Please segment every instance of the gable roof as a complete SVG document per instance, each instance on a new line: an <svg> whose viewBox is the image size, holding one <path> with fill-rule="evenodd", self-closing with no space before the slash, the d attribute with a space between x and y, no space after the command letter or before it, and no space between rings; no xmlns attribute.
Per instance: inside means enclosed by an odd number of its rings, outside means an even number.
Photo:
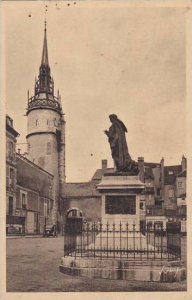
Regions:
<svg viewBox="0 0 192 300"><path fill-rule="evenodd" d="M97 169L94 174L91 180L92 181L100 181L102 177L102 175L106 173L110 173L114 171L114 168L108 168L104 170L101 169Z"/></svg>
<svg viewBox="0 0 192 300"><path fill-rule="evenodd" d="M145 179L154 179L154 175L151 167L145 167L144 171L145 175Z"/></svg>
<svg viewBox="0 0 192 300"><path fill-rule="evenodd" d="M152 168L160 167L161 164L159 163L145 162L144 161L144 166Z"/></svg>
<svg viewBox="0 0 192 300"><path fill-rule="evenodd" d="M164 169L164 181L165 185L169 185L174 184L176 177L180 172L181 174L182 168L182 166L180 165L175 165L173 166L165 166Z"/></svg>
<svg viewBox="0 0 192 300"><path fill-rule="evenodd" d="M179 177L186 177L187 173L186 169L182 171L176 176Z"/></svg>
<svg viewBox="0 0 192 300"><path fill-rule="evenodd" d="M95 185L90 182L80 182L78 183L65 183L63 187L63 198L69 198L67 199L74 198L79 198L94 197L100 195L100 194L97 190L96 185Z"/></svg>

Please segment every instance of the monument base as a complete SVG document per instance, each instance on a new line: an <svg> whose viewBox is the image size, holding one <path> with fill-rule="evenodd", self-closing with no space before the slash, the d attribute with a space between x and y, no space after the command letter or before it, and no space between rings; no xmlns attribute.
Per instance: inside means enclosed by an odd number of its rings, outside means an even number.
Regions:
<svg viewBox="0 0 192 300"><path fill-rule="evenodd" d="M170 282L181 281L186 279L186 270L181 261L176 261L169 262L165 261L157 261L153 260L147 261L131 261L116 259L105 259L85 258L81 257L76 259L72 257L63 257L61 260L61 264L59 267L59 271L62 273L73 276L79 276L91 278L98 278L118 280L137 281L147 281L166 282Z"/></svg>
<svg viewBox="0 0 192 300"><path fill-rule="evenodd" d="M145 203L144 187L144 183L140 181L139 176L131 176L126 173L113 173L109 174L104 174L101 181L97 186L97 188L101 194L102 202L101 220L104 225L108 223L111 227L114 223L115 224L119 225L120 223L125 225L128 224L131 229L134 225L136 230L140 230L140 204L141 202Z"/></svg>

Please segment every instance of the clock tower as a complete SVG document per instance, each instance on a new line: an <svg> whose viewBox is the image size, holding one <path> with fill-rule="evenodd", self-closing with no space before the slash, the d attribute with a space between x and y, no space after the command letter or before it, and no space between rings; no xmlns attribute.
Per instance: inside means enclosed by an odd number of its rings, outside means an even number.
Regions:
<svg viewBox="0 0 192 300"><path fill-rule="evenodd" d="M26 136L28 145L28 158L37 165L50 173L54 176L54 184L52 194L53 198L52 213L52 222L54 223L58 220L59 212L60 197L63 183L65 182L65 122L61 102L61 98L58 92L56 97L54 91L54 82L51 76L51 71L48 58L47 35L46 23L45 21L44 38L41 63L37 80L35 80L34 94L32 97L28 97L27 116L28 120L28 131Z"/></svg>

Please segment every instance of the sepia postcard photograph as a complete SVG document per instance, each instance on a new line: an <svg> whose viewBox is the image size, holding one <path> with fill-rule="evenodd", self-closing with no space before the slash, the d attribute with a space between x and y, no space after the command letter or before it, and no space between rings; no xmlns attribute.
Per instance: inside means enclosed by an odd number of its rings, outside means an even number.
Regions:
<svg viewBox="0 0 192 300"><path fill-rule="evenodd" d="M189 150L192 140L190 133L192 101L190 82L192 78L192 14L190 1L68 1L2 1L0 5L1 23L1 166L1 250L2 262L0 299L32 299L31 297L44 299L101 298L109 296L113 299L148 299L168 297L179 300L190 299L190 254L188 237L191 226L189 222L191 193L189 184L192 158Z"/></svg>

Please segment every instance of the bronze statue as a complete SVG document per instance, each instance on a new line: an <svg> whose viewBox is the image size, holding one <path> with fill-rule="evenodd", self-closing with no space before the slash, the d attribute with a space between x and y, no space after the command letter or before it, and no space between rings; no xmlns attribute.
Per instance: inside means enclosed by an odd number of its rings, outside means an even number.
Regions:
<svg viewBox="0 0 192 300"><path fill-rule="evenodd" d="M117 115L113 114L112 114L108 116L112 124L110 128L109 129L104 131L107 136L108 136L108 140L111 148L112 157L114 160L116 168L116 172L127 172L134 175L139 172L138 171L138 167L136 163L131 158L130 153L129 155L125 134L127 131L127 129L123 122L118 119Z"/></svg>

